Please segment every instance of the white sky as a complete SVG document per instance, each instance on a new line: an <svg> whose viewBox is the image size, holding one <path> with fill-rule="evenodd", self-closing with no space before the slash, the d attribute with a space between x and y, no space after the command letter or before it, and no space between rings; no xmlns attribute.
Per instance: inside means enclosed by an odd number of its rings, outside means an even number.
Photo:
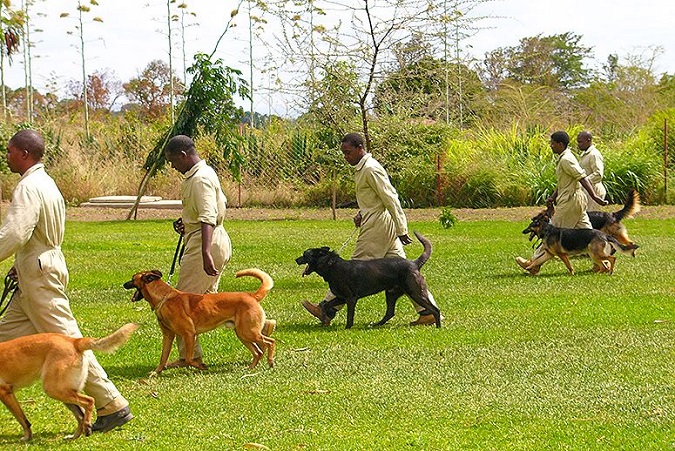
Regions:
<svg viewBox="0 0 675 451"><path fill-rule="evenodd" d="M570 31L583 36L582 44L593 48L597 65L603 64L610 53L617 53L621 59L631 55L649 54L648 49L659 46L663 52L655 62L656 73L675 73L675 0L566 0L496 0L482 5L472 14L494 16L481 23L486 28L463 44L471 44L464 50L477 58L498 47L517 45L521 38L540 34L551 35ZM168 61L167 18L166 0L97 0L99 4L86 14L85 35L86 73L109 69L123 82L138 75L154 58ZM81 80L81 63L76 26L77 0L35 0L30 12L34 23L32 61L33 85L42 92L50 82L65 86L69 80ZM186 49L188 62L192 61L191 55L197 51L211 53L238 0L185 0L197 24L186 29ZM227 65L242 70L248 77L248 24L247 7L243 6L236 19L237 26L226 33L216 56L222 58ZM5 83L12 88L24 86L23 55L15 55L12 66L6 67ZM255 110L263 113L272 112L283 116L291 113L285 103L269 96L256 100ZM174 70L182 76L182 54L174 55ZM255 75L256 84L269 85L261 76ZM63 11L71 14L69 18L58 18ZM104 23L92 22L94 17L101 17ZM18 0L13 0L14 7L22 3ZM271 29L265 39L271 40Z"/></svg>

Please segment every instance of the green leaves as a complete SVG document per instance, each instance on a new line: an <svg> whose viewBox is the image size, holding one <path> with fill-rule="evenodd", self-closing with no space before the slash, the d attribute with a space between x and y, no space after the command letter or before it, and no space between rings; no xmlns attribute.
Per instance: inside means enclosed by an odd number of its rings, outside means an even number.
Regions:
<svg viewBox="0 0 675 451"><path fill-rule="evenodd" d="M205 54L199 52L195 57L195 62L188 70L194 77L175 122L148 156L144 167L153 174L165 163L163 152L166 141L172 136L183 134L195 138L202 134L211 134L216 142L223 150L223 158L228 162L228 167L236 179L240 179L240 170L245 161L238 150L238 144L243 140L238 131L240 121L244 114L243 109L235 104L234 99L235 95L245 99L249 97L249 88L247 83L241 76L241 72L224 65L221 59L213 61Z"/></svg>

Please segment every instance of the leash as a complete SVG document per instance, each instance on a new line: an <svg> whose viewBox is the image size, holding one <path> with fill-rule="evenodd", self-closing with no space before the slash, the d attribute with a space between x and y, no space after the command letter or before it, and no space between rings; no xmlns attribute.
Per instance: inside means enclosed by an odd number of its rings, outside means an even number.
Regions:
<svg viewBox="0 0 675 451"><path fill-rule="evenodd" d="M351 234L347 239L341 246L337 252L335 252L339 255L345 247L351 240L358 229L358 227L355 227Z"/></svg>
<svg viewBox="0 0 675 451"><path fill-rule="evenodd" d="M182 247L181 247L183 236L182 234L179 234L179 237L175 251L171 267L168 275L167 282L170 286L172 276L174 275L177 261L181 259L185 249L184 243Z"/></svg>
<svg viewBox="0 0 675 451"><path fill-rule="evenodd" d="M2 308L0 311L0 316L2 316L5 312L9 306L12 299L13 295L16 291L18 287L18 281L11 277L8 272L4 280L4 287L2 295L0 299L0 308ZM10 293L12 294L7 301L3 308L2 306Z"/></svg>

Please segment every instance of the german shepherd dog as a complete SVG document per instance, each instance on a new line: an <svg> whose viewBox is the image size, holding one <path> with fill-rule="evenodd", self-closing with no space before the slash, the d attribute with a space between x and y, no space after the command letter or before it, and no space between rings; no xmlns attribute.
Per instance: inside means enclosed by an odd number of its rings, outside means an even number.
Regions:
<svg viewBox="0 0 675 451"><path fill-rule="evenodd" d="M630 246L635 243L628 237L627 229L621 221L625 218L629 218L640 211L641 207L639 193L634 189L630 189L628 193L624 206L621 210L615 212L591 211L587 212L593 229L599 230L615 238L621 243L626 246ZM555 211L553 204L547 204L547 209L542 211L537 215L531 218L533 222L539 219L551 219ZM523 233L530 233L529 240L531 241L536 235L535 233L523 231Z"/></svg>
<svg viewBox="0 0 675 451"><path fill-rule="evenodd" d="M358 299L384 291L386 292L386 314L375 326L381 326L394 316L396 302L404 293L434 316L436 327L441 327L441 318L440 309L429 300L427 285L420 269L431 256L432 248L430 241L416 231L415 235L425 248L423 252L415 261L397 257L392 257L368 260L344 260L335 252L326 247L307 249L296 261L297 265L307 264L302 277L316 271L329 285L330 289L336 298L326 303L327 310L347 303L347 319L346 328L352 328L355 308Z"/></svg>
<svg viewBox="0 0 675 451"><path fill-rule="evenodd" d="M612 255L617 251L626 253L634 257L635 251L639 246L635 244L625 245L621 243L614 237L599 230L591 229L579 229L559 228L551 225L547 216L541 217L537 215L523 232L533 234L541 239L545 252L533 261L525 269L529 271L540 266L548 260L556 256L562 260L571 274L575 273L569 259L570 255L588 254L594 263L594 272L613 274L616 257Z"/></svg>

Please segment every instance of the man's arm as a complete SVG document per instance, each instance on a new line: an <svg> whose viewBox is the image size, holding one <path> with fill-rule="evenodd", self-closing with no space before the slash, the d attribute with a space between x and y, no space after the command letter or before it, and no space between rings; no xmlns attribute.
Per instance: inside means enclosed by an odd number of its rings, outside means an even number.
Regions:
<svg viewBox="0 0 675 451"><path fill-rule="evenodd" d="M583 188L588 192L590 197L597 203L602 206L608 205L609 202L599 197L595 192L592 185L589 181L587 177L580 179L579 181Z"/></svg>
<svg viewBox="0 0 675 451"><path fill-rule="evenodd" d="M214 264L212 256L210 251L212 242L213 231L215 228L213 225L202 222L201 225L202 249L203 268L206 273L211 276L215 276L219 273L217 269Z"/></svg>

